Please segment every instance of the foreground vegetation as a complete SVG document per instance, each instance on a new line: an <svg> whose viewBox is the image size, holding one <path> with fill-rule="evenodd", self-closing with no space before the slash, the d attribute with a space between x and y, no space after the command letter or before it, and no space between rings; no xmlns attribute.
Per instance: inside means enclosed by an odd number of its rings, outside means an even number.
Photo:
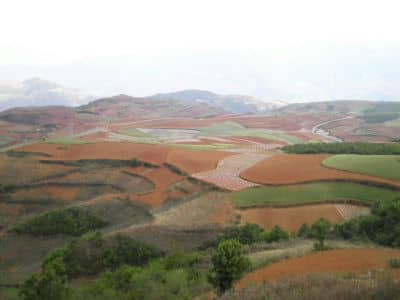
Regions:
<svg viewBox="0 0 400 300"><path fill-rule="evenodd" d="M245 190L233 193L233 199L235 204L240 207L248 207L260 205L270 205L274 206L285 205L294 205L332 200L356 200L371 204L378 199L387 200L395 199L399 195L399 191L355 183L339 182L323 182L319 183L314 183L278 186L270 186L250 188Z"/></svg>
<svg viewBox="0 0 400 300"><path fill-rule="evenodd" d="M371 175L388 179L400 180L400 156L394 155L363 155L343 154L334 156L328 158L323 161L323 165L327 167L348 171L353 172Z"/></svg>
<svg viewBox="0 0 400 300"><path fill-rule="evenodd" d="M330 154L353 154L376 155L400 155L400 144L367 143L350 143L346 142L344 143L321 143L299 144L292 145L286 146L282 148L285 152L289 153L298 154L317 154L321 153Z"/></svg>
<svg viewBox="0 0 400 300"><path fill-rule="evenodd" d="M89 231L97 229L106 226L106 222L96 216L88 210L76 207L54 210L34 218L15 227L15 231L20 234L30 234L36 236L47 236L59 234L63 234L76 236L81 235Z"/></svg>
<svg viewBox="0 0 400 300"><path fill-rule="evenodd" d="M334 230L334 235L349 240L369 240L381 245L393 247L400 247L400 198L391 201L389 200L382 200L375 203L371 208L371 214L369 215L357 217L343 223L335 225Z"/></svg>

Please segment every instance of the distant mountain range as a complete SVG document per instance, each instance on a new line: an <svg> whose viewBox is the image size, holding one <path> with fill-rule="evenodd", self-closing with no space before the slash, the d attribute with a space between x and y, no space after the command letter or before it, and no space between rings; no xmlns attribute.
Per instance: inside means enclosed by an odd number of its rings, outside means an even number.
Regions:
<svg viewBox="0 0 400 300"><path fill-rule="evenodd" d="M218 114L241 113L272 113L276 114L299 113L338 113L345 114L352 113L359 114L376 111L381 113L397 111L400 102L380 102L361 100L341 100L287 104L281 101L264 101L256 97L244 95L220 95L209 91L192 89L168 93L161 93L146 97L133 97L126 95L121 95L95 100L94 96L75 89L67 88L55 83L37 78L33 78L22 82L0 82L0 111L18 107L43 107L42 112L45 106L64 106L70 110L73 106L77 112L86 111L93 114L105 116L112 119L147 118L174 117L199 117Z"/></svg>
<svg viewBox="0 0 400 300"><path fill-rule="evenodd" d="M70 106L78 106L89 102L95 99L95 97L78 90L64 87L56 83L38 78L32 78L22 82L8 81L0 81L0 111L16 107L45 106L53 105Z"/></svg>
<svg viewBox="0 0 400 300"><path fill-rule="evenodd" d="M278 101L263 101L255 97L243 95L219 95L210 91L198 90L185 90L176 92L160 94L156 94L149 97L152 98L166 100L177 100L188 103L206 103L210 105L219 106L232 113L258 113L270 111L282 106L286 105L286 103Z"/></svg>

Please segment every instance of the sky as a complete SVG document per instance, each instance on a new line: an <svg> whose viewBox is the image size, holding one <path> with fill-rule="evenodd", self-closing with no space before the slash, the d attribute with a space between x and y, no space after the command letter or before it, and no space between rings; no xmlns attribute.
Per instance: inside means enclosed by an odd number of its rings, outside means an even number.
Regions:
<svg viewBox="0 0 400 300"><path fill-rule="evenodd" d="M100 95L123 93L142 95L188 88L210 89L220 93L233 93L250 94L266 99L280 99L291 101L302 99L312 101L339 98L370 98L374 100L400 100L400 66L399 1L338 0L334 1L287 0L273 1L178 0L114 1L70 0L0 0L0 80L22 80L32 77L39 77Z"/></svg>

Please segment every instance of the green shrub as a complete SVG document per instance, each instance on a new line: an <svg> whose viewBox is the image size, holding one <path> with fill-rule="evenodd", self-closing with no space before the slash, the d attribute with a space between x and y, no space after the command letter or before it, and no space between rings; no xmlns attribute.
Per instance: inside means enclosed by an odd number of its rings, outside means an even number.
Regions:
<svg viewBox="0 0 400 300"><path fill-rule="evenodd" d="M391 268L400 268L400 259L398 258L391 258L388 263Z"/></svg>
<svg viewBox="0 0 400 300"><path fill-rule="evenodd" d="M332 227L332 226L329 221L323 218L321 218L312 224L309 236L317 239L319 241L314 246L315 251L316 250L325 250L326 248L324 243L326 238Z"/></svg>
<svg viewBox="0 0 400 300"><path fill-rule="evenodd" d="M264 231L262 235L262 240L268 243L276 242L284 240L289 240L289 233L281 228L280 226L276 225L275 225L273 229L270 231Z"/></svg>
<svg viewBox="0 0 400 300"><path fill-rule="evenodd" d="M134 168L134 167L138 167L142 165L142 162L136 158L132 158L134 159L131 159L130 164L130 166Z"/></svg>
<svg viewBox="0 0 400 300"><path fill-rule="evenodd" d="M20 234L30 234L36 236L46 236L59 234L63 234L77 236L87 232L93 230L106 226L108 223L102 220L89 211L76 207L54 210L32 219L17 226L14 230Z"/></svg>
<svg viewBox="0 0 400 300"><path fill-rule="evenodd" d="M245 224L244 226L240 226L229 228L225 233L223 237L224 241L226 239L235 239L239 241L240 243L245 244L252 244L261 241L261 234L263 230L262 229L259 225L255 224Z"/></svg>
<svg viewBox="0 0 400 300"><path fill-rule="evenodd" d="M202 265L203 263L197 253L176 253L171 256L153 260L148 265L141 267L123 266L115 271L111 272L105 272L100 278L95 281L91 282L75 292L73 299L107 299L111 300L118 299L122 300L141 299L145 300L162 299L174 299L178 300L185 299L192 299L196 296L204 294L210 290L210 286L207 281L207 270Z"/></svg>
<svg viewBox="0 0 400 300"><path fill-rule="evenodd" d="M210 277L210 281L219 291L223 292L230 289L236 281L240 279L246 270L248 270L250 266L250 262L248 258L244 256L243 247L239 241L235 240L225 240L220 243L216 252L212 257L213 267L213 273Z"/></svg>
<svg viewBox="0 0 400 300"><path fill-rule="evenodd" d="M392 201L388 200L377 201L371 208L371 215L365 216L360 216L341 224L335 225L334 232L335 235L344 239L368 239L379 244L387 246L398 247L400 246L400 198Z"/></svg>
<svg viewBox="0 0 400 300"><path fill-rule="evenodd" d="M300 237L305 238L309 237L310 233L310 229L307 223L304 223L299 229L297 233L297 236Z"/></svg>
<svg viewBox="0 0 400 300"><path fill-rule="evenodd" d="M143 266L153 259L162 256L162 252L154 247L147 245L122 235L116 235L105 239L100 232L91 233L71 242L66 246L57 249L50 253L43 263L42 268L45 269L51 268L56 263L64 266L65 274L70 278L75 278L81 276L87 276L97 274L105 270L114 270L123 265Z"/></svg>

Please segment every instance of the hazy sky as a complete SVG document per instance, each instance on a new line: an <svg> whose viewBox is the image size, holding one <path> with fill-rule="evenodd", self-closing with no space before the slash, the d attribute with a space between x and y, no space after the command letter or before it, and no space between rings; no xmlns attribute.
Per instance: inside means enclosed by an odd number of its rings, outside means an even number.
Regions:
<svg viewBox="0 0 400 300"><path fill-rule="evenodd" d="M355 0L339 1L287 1L181 0L104 1L80 0L1 0L0 21L0 79L22 80L27 77L38 76L102 94L113 93L118 91L141 94L184 88L207 88L226 93L252 93L262 97L287 98L304 98L369 97L375 93L377 97L400 98L400 76L398 72L400 37L400 1L359 1ZM207 61L211 65L207 80ZM351 62L354 58L356 62L355 71ZM113 84L102 84L103 80ZM110 72L109 76L100 72ZM342 63L339 69L336 63Z"/></svg>

